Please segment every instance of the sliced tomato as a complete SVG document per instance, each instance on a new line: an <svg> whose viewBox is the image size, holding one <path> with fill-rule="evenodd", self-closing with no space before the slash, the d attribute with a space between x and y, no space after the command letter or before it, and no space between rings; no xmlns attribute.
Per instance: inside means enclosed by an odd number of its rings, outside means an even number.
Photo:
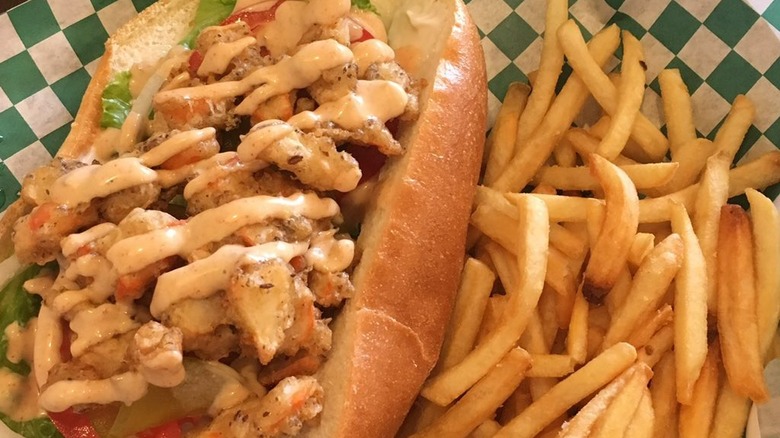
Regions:
<svg viewBox="0 0 780 438"><path fill-rule="evenodd" d="M56 413L52 412L48 413L49 417L57 428L64 438L100 438L87 415L75 412L72 408L65 411Z"/></svg>
<svg viewBox="0 0 780 438"><path fill-rule="evenodd" d="M203 55L199 50L194 50L191 54L188 61L188 69L191 76L196 76L198 70L204 59Z"/></svg>
<svg viewBox="0 0 780 438"><path fill-rule="evenodd" d="M276 11L283 2L285 0L279 0L269 9L262 11L240 11L230 16L221 23L221 25L231 24L240 21L245 22L253 32L256 28L275 20Z"/></svg>
<svg viewBox="0 0 780 438"><path fill-rule="evenodd" d="M181 426L179 420L175 420L159 426L148 429L137 434L137 438L180 438L182 434Z"/></svg>
<svg viewBox="0 0 780 438"><path fill-rule="evenodd" d="M345 150L357 160L362 173L360 184L374 177L379 172L386 162L386 156L380 153L376 148L372 147L359 146L350 144L346 146Z"/></svg>
<svg viewBox="0 0 780 438"><path fill-rule="evenodd" d="M364 28L361 35L358 39L350 42L354 43L361 42L375 38L373 35Z"/></svg>

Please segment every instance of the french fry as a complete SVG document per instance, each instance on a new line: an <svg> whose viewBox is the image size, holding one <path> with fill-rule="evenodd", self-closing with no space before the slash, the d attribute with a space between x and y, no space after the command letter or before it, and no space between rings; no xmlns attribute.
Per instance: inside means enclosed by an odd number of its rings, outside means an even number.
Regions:
<svg viewBox="0 0 780 438"><path fill-rule="evenodd" d="M628 342L635 346L635 348L640 348L646 345L655 333L663 327L672 323L674 317L674 313L671 306L667 304L657 310L645 321L636 328L627 339Z"/></svg>
<svg viewBox="0 0 780 438"><path fill-rule="evenodd" d="M706 261L707 273L708 309L711 314L717 312L718 299L716 274L717 268L717 249L718 230L722 206L727 203L728 195L729 176L728 169L731 162L727 155L720 153L707 160L707 165L696 195L695 212L692 218L693 225Z"/></svg>
<svg viewBox="0 0 780 438"><path fill-rule="evenodd" d="M640 43L630 32L623 30L622 34L623 46L624 51L619 85L617 89L617 99L611 119L610 127L601 142L597 150L598 154L610 160L614 160L625 147L636 119L638 117L644 94L645 84L644 52Z"/></svg>
<svg viewBox="0 0 780 438"><path fill-rule="evenodd" d="M738 95L732 104L732 108L717 133L714 141L716 149L727 156L728 163L733 161L755 116L755 107L750 99L743 95Z"/></svg>
<svg viewBox="0 0 780 438"><path fill-rule="evenodd" d="M506 425L496 434L494 438L532 438L575 404L607 384L633 364L636 359L636 351L630 344L620 343L608 349L560 382L547 393Z"/></svg>
<svg viewBox="0 0 780 438"><path fill-rule="evenodd" d="M514 348L482 378L459 400L444 414L423 431L413 435L414 438L437 437L445 436L450 437L466 437L480 424L491 417L493 413L511 394L525 377L525 372L531 367L531 356L521 348Z"/></svg>
<svg viewBox="0 0 780 438"><path fill-rule="evenodd" d="M682 265L676 275L674 304L675 310L675 335L677 379L677 398L680 403L689 404L693 395L694 385L707 355L707 280L706 262L686 209L680 203L672 204L672 230L682 237L684 248L684 255Z"/></svg>
<svg viewBox="0 0 780 438"><path fill-rule="evenodd" d="M650 438L653 436L656 418L649 389L645 388L641 399L632 419L631 420L627 428L624 436L635 438Z"/></svg>
<svg viewBox="0 0 780 438"><path fill-rule="evenodd" d="M760 353L764 362L768 361L768 351L777 330L777 323L780 311L780 274L777 269L780 264L780 215L771 200L756 190L750 189L745 191L749 202L753 229L755 259L758 324Z"/></svg>
<svg viewBox="0 0 780 438"><path fill-rule="evenodd" d="M501 428L500 424L493 420L486 420L477 427L469 436L471 438L492 438L495 433Z"/></svg>
<svg viewBox="0 0 780 438"><path fill-rule="evenodd" d="M534 194L532 195L526 194L509 193L505 195L507 199L512 200L526 196L533 196L545 202L548 209L549 218L553 222L585 222L587 215L587 210L589 205L594 205L597 207L604 207L604 201L591 198L579 198L557 195L544 195Z"/></svg>
<svg viewBox="0 0 780 438"><path fill-rule="evenodd" d="M654 375L650 385L651 396L656 419L653 438L676 438L678 431L678 403L676 397L676 376L674 352L669 351L665 354L654 368Z"/></svg>
<svg viewBox="0 0 780 438"><path fill-rule="evenodd" d="M679 235L673 234L657 245L640 266L635 275L627 298L623 306L619 308L612 318L611 324L606 334L602 348L607 348L618 342L627 340L630 334L655 311L664 296L682 263L684 246Z"/></svg>
<svg viewBox="0 0 780 438"><path fill-rule="evenodd" d="M613 287L607 295L605 299L606 306L610 315L614 315L619 308L623 306L628 295L631 289L633 278L627 266L619 274L618 279Z"/></svg>
<svg viewBox="0 0 780 438"><path fill-rule="evenodd" d="M512 159L506 169L493 186L500 191L517 192L530 182L537 171L548 159L558 141L565 131L569 127L584 104L588 96L588 90L577 75L571 75L561 91L551 104L547 113L539 126L528 140L525 147L520 150ZM617 47L619 43L619 29L615 26L611 26L594 35L588 45L588 50L598 65L604 65Z"/></svg>
<svg viewBox="0 0 780 438"><path fill-rule="evenodd" d="M592 303L601 303L605 294L611 289L625 264L627 256L637 230L639 214L638 199L636 188L624 172L614 165L598 155L591 154L589 158L589 165L595 177L599 180L604 192L606 204L603 225L598 239L592 250L584 275L583 295Z"/></svg>
<svg viewBox="0 0 780 438"><path fill-rule="evenodd" d="M560 141L553 151L553 156L558 166L567 167L574 167L577 163L577 154L571 142L564 136Z"/></svg>
<svg viewBox="0 0 780 438"><path fill-rule="evenodd" d="M551 223L550 228L550 245L558 250L570 258L579 258L584 256L588 248L588 242L576 233L557 223Z"/></svg>
<svg viewBox="0 0 780 438"><path fill-rule="evenodd" d="M509 397L504 403L500 411L499 420L500 425L507 423L530 405L533 401L529 387L529 379L525 379L521 384ZM496 430L492 433L495 434Z"/></svg>
<svg viewBox="0 0 780 438"><path fill-rule="evenodd" d="M548 253L547 270L544 283L548 285L560 295L569 296L573 294L576 290L576 277L570 272L569 265L569 258L556 248L550 247Z"/></svg>
<svg viewBox="0 0 780 438"><path fill-rule="evenodd" d="M661 91L663 108L666 121L669 140L669 144L673 160L678 161L677 153L686 144L696 139L696 131L693 116L691 97L678 69L664 69L657 75Z"/></svg>
<svg viewBox="0 0 780 438"><path fill-rule="evenodd" d="M581 290L579 290L576 295L569 325L569 330L567 338L567 351L569 356L578 363L584 363L588 355L588 319L589 305Z"/></svg>
<svg viewBox="0 0 780 438"><path fill-rule="evenodd" d="M633 366L625 371L597 393L575 416L572 420L563 425L558 438L577 438L590 436L591 430L596 422L604 413L616 397L621 393L637 371L637 367Z"/></svg>
<svg viewBox="0 0 780 438"><path fill-rule="evenodd" d="M542 374L553 372L549 367L555 365L550 363L549 355L550 351L550 344L547 344L542 329L541 322L539 318L538 311L534 311L529 321L527 328L520 341L520 346L533 355L532 358L538 356L543 362L538 365L536 374L541 374L535 376L529 380L529 387L532 399L536 400L549 390L557 381L553 378L549 378L557 376L547 376ZM532 377L530 369L527 377ZM538 364L534 361L534 365Z"/></svg>
<svg viewBox="0 0 780 438"><path fill-rule="evenodd" d="M752 230L749 217L739 205L724 205L721 210L717 249L718 253L717 284L719 306L717 315L723 361L729 383L737 394L749 397L756 402L763 402L770 399L763 374L763 361L759 350L757 304Z"/></svg>
<svg viewBox="0 0 780 438"><path fill-rule="evenodd" d="M716 342L709 350L698 379L695 383L690 403L681 405L679 419L679 437L684 438L694 438L707 436L713 419L718 392L719 357L720 352Z"/></svg>
<svg viewBox="0 0 780 438"><path fill-rule="evenodd" d="M419 431L423 430L426 428L447 411L448 407L439 406L423 398L418 396L406 417L398 433L398 437L408 437Z"/></svg>
<svg viewBox="0 0 780 438"><path fill-rule="evenodd" d="M716 153L716 147L714 143L707 139L694 139L679 146L673 158L679 165L675 173L667 183L660 187L650 189L645 191L650 195L656 197L673 193L687 187L696 182L703 169L706 164L707 159Z"/></svg>
<svg viewBox="0 0 780 438"><path fill-rule="evenodd" d="M616 115L618 103L618 91L593 57L588 56L583 38L579 28L573 20L570 20L558 29L558 35L559 41L570 64L574 71L582 80L602 108L612 116ZM668 143L659 129L642 114L638 113L632 126L631 136L642 148L649 157L656 161L662 160L668 149Z"/></svg>
<svg viewBox="0 0 780 438"><path fill-rule="evenodd" d="M554 195L558 194L557 193L556 189L552 186L548 184L538 184L532 191L532 193L541 194Z"/></svg>
<svg viewBox="0 0 780 438"><path fill-rule="evenodd" d="M527 84L514 82L509 85L502 105L499 111L493 128L486 142L484 155L487 159L484 179L484 183L489 185L503 172L505 164L510 160L513 154L516 140L518 122L525 109L531 90Z"/></svg>
<svg viewBox="0 0 780 438"><path fill-rule="evenodd" d="M635 235L630 249L628 255L627 261L633 268L637 268L648 254L651 252L654 247L655 241L655 237L653 234L640 232Z"/></svg>
<svg viewBox="0 0 780 438"><path fill-rule="evenodd" d="M498 327L461 362L443 371L428 381L424 386L421 393L425 398L443 406L452 402L480 379L516 344L524 330L541 294L544 284L549 236L549 222L546 208L543 202L533 197L517 199L518 217L518 254L513 268L518 273L522 268L523 275L518 277L515 289L507 290L509 300Z"/></svg>
<svg viewBox="0 0 780 438"><path fill-rule="evenodd" d="M531 378L545 378L549 377L558 378L567 376L573 372L576 362L571 356L556 354L532 354L533 367L528 371L527 376Z"/></svg>
<svg viewBox="0 0 780 438"><path fill-rule="evenodd" d="M495 279L495 275L486 265L470 257L466 262L462 273L461 282L448 328L443 342L437 367L438 370L448 368L460 362L472 349L476 340L484 313Z"/></svg>
<svg viewBox="0 0 780 438"><path fill-rule="evenodd" d="M545 288L539 301L538 311L544 339L546 345L552 346L553 343L560 327L557 322L557 305L556 300L561 298L559 296L548 288ZM566 322L568 323L568 318Z"/></svg>
<svg viewBox="0 0 780 438"><path fill-rule="evenodd" d="M570 167L548 166L540 169L534 178L534 184L547 184L560 190L593 190L599 188L599 183L590 173L588 167ZM619 167L628 175L638 191L662 186L671 180L679 167L679 163L652 163L650 164L630 164Z"/></svg>
<svg viewBox="0 0 780 438"><path fill-rule="evenodd" d="M638 351L638 358L637 360L645 363L653 369L656 365L665 354L672 349L674 333L673 328L669 326L665 326L660 329L650 340L645 346Z"/></svg>
<svg viewBox="0 0 780 438"><path fill-rule="evenodd" d="M506 306L507 298L505 295L495 295L490 297L485 310L478 335L476 345L478 345L484 342L492 331L498 326L503 311Z"/></svg>
<svg viewBox="0 0 780 438"><path fill-rule="evenodd" d="M721 386L716 405L713 423L709 436L711 438L726 438L741 437L744 431L747 421L751 405L749 398L738 395L726 380Z"/></svg>
<svg viewBox="0 0 780 438"><path fill-rule="evenodd" d="M557 40L557 30L566 20L568 16L568 0L553 0L548 2L545 17L545 31L542 52L538 70L533 85L533 90L530 96L526 111L521 115L517 130L517 138L514 150L517 152L521 150L533 133L539 126L548 110L555 95L555 89L564 61L564 56Z"/></svg>
<svg viewBox="0 0 780 438"><path fill-rule="evenodd" d="M612 401L607 409L596 422L589 436L593 438L607 438L624 436L626 430L629 425L638 406L645 393L648 383L653 374L650 368L646 364L639 363L634 365L635 371L623 389Z"/></svg>

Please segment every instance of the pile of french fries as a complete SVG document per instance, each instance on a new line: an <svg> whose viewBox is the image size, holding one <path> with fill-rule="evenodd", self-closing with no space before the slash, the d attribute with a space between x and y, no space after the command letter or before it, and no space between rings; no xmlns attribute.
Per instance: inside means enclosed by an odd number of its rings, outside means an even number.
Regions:
<svg viewBox="0 0 780 438"><path fill-rule="evenodd" d="M732 163L754 118L755 108L748 98L739 95L713 141L696 137L690 95L677 70L663 70L659 77L668 136L640 113L646 82L643 48L634 36L612 25L586 43L575 21L569 20L566 0L549 0L547 8L545 37L539 70L529 75L532 85L511 84L486 147L483 178L474 203L469 240L470 249L454 311L438 363L404 425L402 437L742 437L751 404L766 402L769 397L762 372L776 338L780 308L780 221L776 207L759 190L780 181L780 151L773 151L732 169ZM571 127L589 96L594 97L604 112L600 120L589 127ZM611 75L602 69L623 40L622 71ZM565 58L574 71L557 94L555 89ZM750 213L727 200L746 192Z"/></svg>

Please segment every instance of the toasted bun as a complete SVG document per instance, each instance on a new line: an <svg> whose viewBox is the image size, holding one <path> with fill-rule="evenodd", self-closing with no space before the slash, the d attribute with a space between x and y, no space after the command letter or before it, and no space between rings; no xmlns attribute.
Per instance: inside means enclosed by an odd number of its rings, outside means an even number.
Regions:
<svg viewBox="0 0 780 438"><path fill-rule="evenodd" d="M390 437L396 433L422 384L436 362L457 289L463 261L466 229L479 169L486 126L486 73L479 37L461 0L373 0L389 30L390 43L397 51L400 63L425 85L420 98L421 112L417 121L399 127L400 142L408 149L403 156L388 163L380 177L376 198L364 222L358 245L361 258L353 277L356 293L334 322L333 350L318 376L325 389L325 405L320 421L305 431L305 437ZM106 51L87 90L71 131L57 155L76 158L87 153L100 129L101 93L113 76L137 63L153 62L179 41L188 32L198 0L162 0L145 10L108 40ZM30 210L17 200L0 223L0 232L8 236L15 220Z"/></svg>
<svg viewBox="0 0 780 438"><path fill-rule="evenodd" d="M391 4L395 8L394 17L405 16L407 8L420 7L430 13L448 14L437 31L438 39L432 47L425 47L430 59L421 68L422 78L430 82L422 100L422 112L418 121L401 129L401 140L408 150L402 158L390 164L383 174L378 196L364 223L358 243L362 256L354 276L356 295L341 312L334 326L334 347L318 376L325 389L325 402L320 424L308 432L311 437L391 437L395 435L421 386L436 362L458 285L463 261L466 229L480 163L486 127L486 80L485 65L477 32L461 0L410 0ZM390 23L390 44L396 48L394 25ZM377 1L381 13L393 9ZM414 39L412 35L400 34L398 39ZM428 38L416 38L419 44L428 44Z"/></svg>

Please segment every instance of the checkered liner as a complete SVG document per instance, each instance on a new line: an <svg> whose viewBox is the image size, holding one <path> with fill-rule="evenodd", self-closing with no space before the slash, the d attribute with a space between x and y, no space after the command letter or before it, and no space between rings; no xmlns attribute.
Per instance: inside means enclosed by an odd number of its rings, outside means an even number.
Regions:
<svg viewBox="0 0 780 438"><path fill-rule="evenodd" d="M679 68L692 94L698 132L706 137L713 137L737 93L747 94L757 105L757 116L738 158L749 148L761 152L780 144L780 20L780 1L763 0L639 0L570 0L570 12L588 37L606 24L617 23L640 38L646 50L649 87L646 92L643 112L660 126L663 120L656 76L665 66ZM82 96L102 52L105 38L154 0L30 0L0 16L0 184L0 211L16 198L22 178L32 169L46 162L55 153L68 133ZM526 79L525 73L538 68L544 22L545 0L466 0L480 31L489 75L489 107L492 121L510 82ZM774 198L780 191L780 185L768 190Z"/></svg>

